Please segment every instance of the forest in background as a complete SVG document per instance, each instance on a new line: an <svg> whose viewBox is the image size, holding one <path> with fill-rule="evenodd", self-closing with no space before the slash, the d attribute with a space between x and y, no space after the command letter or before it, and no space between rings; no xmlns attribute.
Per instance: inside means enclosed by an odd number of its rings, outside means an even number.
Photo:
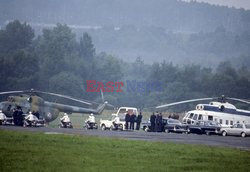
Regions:
<svg viewBox="0 0 250 172"><path fill-rule="evenodd" d="M137 57L135 61L131 62L127 62L109 54L108 52L97 53L96 49L91 37L88 33L83 33L79 40L69 27L63 24L57 24L56 27L49 29L43 29L42 34L36 37L33 28L28 24L15 20L0 30L0 91L35 89L63 94L78 98L97 101L101 102L100 93L86 93L86 80L95 80L104 82L113 81L121 81L132 80L154 82L161 82L163 85L163 91L159 92L154 91L150 92L129 92L125 91L122 93L104 93L105 99L116 106L134 106L139 108L150 107L161 104L193 98L210 97L215 97L223 94L230 97L235 97L245 99L250 98L250 72L248 63L249 61L249 56L242 56L237 59L237 65L235 68L235 61L223 61L213 68L194 64L182 65L177 65L166 61L156 62L152 64L145 63L141 57ZM177 109L182 110L191 105L187 105ZM239 106L244 108L244 104Z"/></svg>
<svg viewBox="0 0 250 172"><path fill-rule="evenodd" d="M51 30L58 23L67 24L76 34L78 40L84 31L90 35L98 53L103 51L124 60L125 59L134 62L136 58L140 56L145 63L161 62L164 60L168 63L178 64L179 65L196 64L208 67L213 67L226 60L235 60L237 63L239 56L249 56L250 52L250 10L230 8L224 6L212 5L205 3L200 3L193 1L189 3L178 0L134 0L130 1L116 0L52 0L54 1L46 0L41 1L37 0L14 0L10 1L0 1L0 24L2 28L10 21L17 19L22 22L28 22L35 30L35 34L39 35L43 34L43 28L48 26Z"/></svg>

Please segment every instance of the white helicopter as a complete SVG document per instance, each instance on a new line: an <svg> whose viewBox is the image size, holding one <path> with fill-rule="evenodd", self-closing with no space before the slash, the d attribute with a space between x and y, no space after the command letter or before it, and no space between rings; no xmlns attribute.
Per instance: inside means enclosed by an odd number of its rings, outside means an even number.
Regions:
<svg viewBox="0 0 250 172"><path fill-rule="evenodd" d="M194 124L198 121L202 121L207 120L218 122L221 126L222 127L230 127L234 124L239 123L250 124L250 111L239 109L237 109L234 105L227 102L226 103L226 99L230 100L237 101L248 104L250 104L250 102L245 100L235 98L231 98L222 96L219 100L220 101L212 101L213 100L217 98L206 98L187 100L168 104L162 105L156 107L157 109L187 103L199 101L206 101L211 100L212 102L208 104L199 104L197 105L195 110L188 111L185 115L182 122L185 124Z"/></svg>

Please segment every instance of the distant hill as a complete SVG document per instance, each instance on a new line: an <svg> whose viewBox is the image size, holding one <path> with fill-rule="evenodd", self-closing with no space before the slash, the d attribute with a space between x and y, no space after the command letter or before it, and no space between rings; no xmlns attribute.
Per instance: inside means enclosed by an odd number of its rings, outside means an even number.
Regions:
<svg viewBox="0 0 250 172"><path fill-rule="evenodd" d="M226 28L230 31L243 31L250 28L250 11L246 11L242 9L236 9L211 5L204 3L193 2L189 3L175 0L113 0L52 0L21 0L14 0L10 1L0 1L0 21L5 22L6 20L17 19L30 22L53 23L60 23L84 25L117 26L130 25L134 25L138 27L145 26L155 26L164 28L173 31L186 32L213 31L218 27L222 27Z"/></svg>
<svg viewBox="0 0 250 172"><path fill-rule="evenodd" d="M189 3L176 0L74 0L42 0L14 0L10 1L0 1L0 24L5 25L7 21L17 19L31 23L40 23L47 24L64 23L69 25L78 26L75 31L78 35L84 32L89 32L93 38L97 51L104 51L132 61L139 56L147 62L166 60L178 63L195 63L211 65L217 64L219 61L242 55L249 55L250 39L249 35L250 21L250 11L241 9L230 8L201 3L193 2Z"/></svg>

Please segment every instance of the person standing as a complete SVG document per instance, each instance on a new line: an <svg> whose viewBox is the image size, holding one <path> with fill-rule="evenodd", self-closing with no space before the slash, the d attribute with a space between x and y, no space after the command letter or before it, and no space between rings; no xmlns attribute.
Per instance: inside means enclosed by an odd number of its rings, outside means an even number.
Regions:
<svg viewBox="0 0 250 172"><path fill-rule="evenodd" d="M5 123L7 119L5 115L2 111L1 109L0 111L0 125L5 124Z"/></svg>
<svg viewBox="0 0 250 172"><path fill-rule="evenodd" d="M157 131L162 132L163 132L164 129L162 117L162 114L160 112L159 117L159 130Z"/></svg>
<svg viewBox="0 0 250 172"><path fill-rule="evenodd" d="M133 130L134 130L134 126L135 118L136 118L135 111L133 111L132 115L130 117L130 129Z"/></svg>
<svg viewBox="0 0 250 172"><path fill-rule="evenodd" d="M140 129L140 125L142 118L142 113L140 112L136 119L136 130L139 130Z"/></svg>
<svg viewBox="0 0 250 172"><path fill-rule="evenodd" d="M128 112L129 111L126 111L125 120L125 128L127 131L129 127L130 115Z"/></svg>
<svg viewBox="0 0 250 172"><path fill-rule="evenodd" d="M155 125L156 117L154 113L153 111L153 113L150 117L151 129L152 132L156 131L155 130Z"/></svg>
<svg viewBox="0 0 250 172"><path fill-rule="evenodd" d="M156 123L155 127L155 131L158 132L159 132L160 128L160 116L158 112L156 114L156 118L155 123Z"/></svg>

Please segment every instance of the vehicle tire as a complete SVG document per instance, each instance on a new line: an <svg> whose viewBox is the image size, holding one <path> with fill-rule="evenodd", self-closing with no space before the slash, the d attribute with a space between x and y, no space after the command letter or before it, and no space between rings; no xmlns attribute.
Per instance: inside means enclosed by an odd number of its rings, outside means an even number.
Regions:
<svg viewBox="0 0 250 172"><path fill-rule="evenodd" d="M222 134L222 136L227 136L227 135L226 131L223 131Z"/></svg>
<svg viewBox="0 0 250 172"><path fill-rule="evenodd" d="M246 136L245 132L242 132L241 135L241 137L246 137Z"/></svg>
<svg viewBox="0 0 250 172"><path fill-rule="evenodd" d="M169 129L165 129L166 134L167 133L170 133Z"/></svg>
<svg viewBox="0 0 250 172"><path fill-rule="evenodd" d="M106 126L104 124L101 126L101 130L104 130L102 131L106 130Z"/></svg>
<svg viewBox="0 0 250 172"><path fill-rule="evenodd" d="M147 132L149 132L149 130L150 132L149 127L145 127L144 131Z"/></svg>

